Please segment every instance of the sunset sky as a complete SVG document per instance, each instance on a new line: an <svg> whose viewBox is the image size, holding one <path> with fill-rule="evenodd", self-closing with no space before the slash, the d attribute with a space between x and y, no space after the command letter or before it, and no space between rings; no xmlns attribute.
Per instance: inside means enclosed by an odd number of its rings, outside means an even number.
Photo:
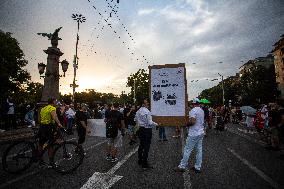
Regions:
<svg viewBox="0 0 284 189"><path fill-rule="evenodd" d="M62 38L58 46L64 54L60 60L66 59L72 63L75 50L77 24L71 17L72 13L79 13L86 17L86 22L80 25L79 58L79 66L77 78L79 86L78 91L86 89L94 89L101 92L112 92L119 95L123 91L129 92L126 83L127 76L141 68L147 69L149 65L162 64L186 63L189 98L195 97L203 90L217 84L221 80L209 81L219 77L218 72L226 77L234 75L242 64L250 59L266 55L272 50L272 46L284 32L284 0L269 0L209 0L205 1L193 0L120 0L118 4L116 0L7 0L0 0L0 29L6 32L11 32L18 41L29 63L26 68L32 74L32 80L43 83L43 79L40 79L37 68L37 63L42 62L46 63L47 55L42 51L50 47L50 41L36 34L40 32L52 33L56 28L63 26L58 36ZM65 78L60 78L60 92L65 93L71 93L70 85L73 79L73 68L70 64ZM113 8L107 6L112 6L118 13L112 12L112 17L108 17Z"/></svg>

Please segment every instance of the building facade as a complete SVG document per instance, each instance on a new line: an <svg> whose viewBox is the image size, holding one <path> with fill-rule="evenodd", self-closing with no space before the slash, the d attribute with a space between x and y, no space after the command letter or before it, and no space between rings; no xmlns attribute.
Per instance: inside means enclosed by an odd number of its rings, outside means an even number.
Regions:
<svg viewBox="0 0 284 189"><path fill-rule="evenodd" d="M272 52L274 56L274 62L276 78L277 85L279 92L280 90L280 94L279 98L283 100L284 100L284 55L284 35L283 33L280 40L274 44L274 48L272 51Z"/></svg>

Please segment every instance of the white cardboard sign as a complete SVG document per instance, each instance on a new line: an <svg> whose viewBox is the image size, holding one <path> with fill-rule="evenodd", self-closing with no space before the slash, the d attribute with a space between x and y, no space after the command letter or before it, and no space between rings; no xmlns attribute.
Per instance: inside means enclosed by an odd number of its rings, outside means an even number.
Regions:
<svg viewBox="0 0 284 189"><path fill-rule="evenodd" d="M169 68L151 69L151 109L152 115L157 116L185 116L185 81L184 77L185 71L184 67L177 67L175 68Z"/></svg>
<svg viewBox="0 0 284 189"><path fill-rule="evenodd" d="M90 127L91 133L90 132L89 136L93 136L106 137L106 122L105 124L104 119L88 119L87 122L88 127Z"/></svg>

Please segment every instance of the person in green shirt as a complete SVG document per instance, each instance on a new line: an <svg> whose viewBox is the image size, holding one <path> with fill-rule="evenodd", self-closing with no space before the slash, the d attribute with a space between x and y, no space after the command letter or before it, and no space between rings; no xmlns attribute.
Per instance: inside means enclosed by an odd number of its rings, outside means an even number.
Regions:
<svg viewBox="0 0 284 189"><path fill-rule="evenodd" d="M56 99L53 98L49 98L48 101L48 105L42 108L40 112L40 119L39 138L39 145L38 149L40 157L42 155L43 147L46 142L49 141L49 143L54 140L54 133L56 129L56 127L60 127L59 128L63 127L58 119L56 112ZM48 149L49 163L51 167L54 164L53 159L53 150L50 146Z"/></svg>

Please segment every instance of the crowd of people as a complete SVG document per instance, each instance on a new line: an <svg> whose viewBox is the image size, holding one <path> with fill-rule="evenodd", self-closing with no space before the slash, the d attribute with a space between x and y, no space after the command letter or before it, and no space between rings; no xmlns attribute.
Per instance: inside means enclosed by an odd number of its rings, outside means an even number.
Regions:
<svg viewBox="0 0 284 189"><path fill-rule="evenodd" d="M47 141L51 139L54 125L61 127L66 129L69 135L73 135L76 127L78 138L78 144L82 145L85 141L86 134L90 132L90 128L87 124L87 119L93 118L98 119L104 119L106 126L106 136L108 139L108 143L106 151L106 160L113 162L118 161L118 150L122 145L122 137L127 135L129 139L129 145L133 145L139 141L138 160L138 164L145 168L152 168L148 161L148 155L151 143L152 135L152 129L155 128L159 130L159 142L168 141L165 129L158 123L153 122L149 106L148 100L144 100L139 106L130 105L108 104L103 105L99 104L91 108L86 104L66 104L50 99L49 104L37 112L36 108L30 105L26 106L26 113L24 119L27 127L32 127L37 124L40 125L39 135L40 137L40 147ZM246 125L246 133L252 134L255 130L267 139L268 149L273 150L280 150L280 146L283 141L284 111L280 106L275 103L267 105L262 105L253 113L247 113L242 111L240 107L227 107L223 106L215 107L210 107L209 104L203 104L199 103L197 97L189 106L189 110L188 137L186 141L183 158L175 171L182 172L184 171L192 150L196 147L196 163L193 170L200 173L202 160L202 143L203 137L207 137L208 129L215 129L218 131L224 131L226 123L230 122L234 124L242 124ZM12 125L12 128L16 128L15 117L15 106L11 99L7 98L6 107L5 125ZM174 138L180 137L180 127L176 127L176 132ZM36 118L40 115L40 119Z"/></svg>

